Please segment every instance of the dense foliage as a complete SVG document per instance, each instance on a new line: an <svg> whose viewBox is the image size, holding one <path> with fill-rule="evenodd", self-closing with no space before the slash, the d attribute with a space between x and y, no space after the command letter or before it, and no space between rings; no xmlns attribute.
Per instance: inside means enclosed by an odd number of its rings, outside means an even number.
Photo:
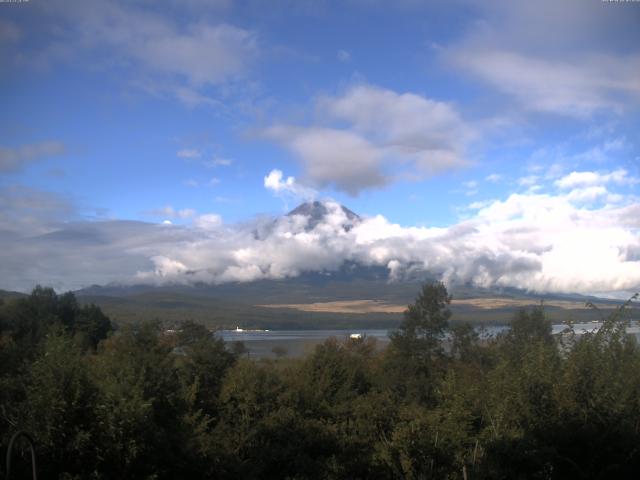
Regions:
<svg viewBox="0 0 640 480"><path fill-rule="evenodd" d="M24 429L35 438L41 478L230 478L352 479L487 478L636 478L640 468L640 354L634 339L625 334L624 309L619 309L595 334L554 336L541 308L517 311L508 334L484 341L467 325L448 329L450 297L441 283L426 284L386 349L377 348L373 339L328 340L303 359L251 360L243 357L241 348L230 349L201 325L186 321L174 332L164 331L159 323L147 322L113 331L112 325L97 307L80 307L72 294L57 295L50 289L37 287L28 298L5 301L0 307L0 441L3 459L11 434ZM14 463L16 478L25 478L28 462L17 454Z"/></svg>

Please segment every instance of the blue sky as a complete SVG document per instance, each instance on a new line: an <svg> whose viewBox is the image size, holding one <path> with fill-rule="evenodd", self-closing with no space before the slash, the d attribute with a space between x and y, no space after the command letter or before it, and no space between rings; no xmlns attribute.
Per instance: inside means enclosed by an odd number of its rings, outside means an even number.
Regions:
<svg viewBox="0 0 640 480"><path fill-rule="evenodd" d="M640 3L588 1L542 2L456 0L447 2L353 0L344 2L260 1L34 1L0 4L0 226L6 240L5 288L27 289L38 281L75 289L86 284L147 279L145 271L174 282L184 271L207 270L210 282L295 275L305 269L335 268L331 262L283 266L276 258L259 265L239 259L247 248L259 251L265 245L226 244L245 224L277 216L307 199L334 199L371 220L378 215L404 229L384 238L387 243L422 232L451 231L471 223L482 234L483 250L470 252L465 267L447 268L421 247L406 257L385 243L386 255L366 253L366 262L440 270L447 280L555 291L626 292L640 286L638 223L640 100ZM583 284L555 260L575 231L592 231L612 240L592 245L602 261L588 275L594 279ZM109 256L125 259L120 268L90 262L85 268L63 266L70 249L101 258L107 253L73 238L70 227L108 231ZM157 246L154 234L140 232L139 245L131 250L115 232L123 220L147 229L170 222L181 237L176 244ZM533 262L527 273L538 272L535 282L515 273L487 273L484 258L500 259L503 253ZM198 256L203 224L224 229L205 234L217 249L224 242L227 261ZM529 219L539 231L526 245L509 233ZM554 243L540 247L539 237L557 238L557 212L564 211L565 229ZM42 238L56 232L75 241L51 247ZM188 259L179 256L185 242L196 250ZM507 219L495 212L519 204ZM255 273L234 277L231 267ZM171 275L157 265L175 265Z"/></svg>

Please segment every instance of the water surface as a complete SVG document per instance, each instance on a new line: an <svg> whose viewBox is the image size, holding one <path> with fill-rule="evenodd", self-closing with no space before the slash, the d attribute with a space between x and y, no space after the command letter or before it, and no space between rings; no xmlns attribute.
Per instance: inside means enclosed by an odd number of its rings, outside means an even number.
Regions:
<svg viewBox="0 0 640 480"><path fill-rule="evenodd" d="M390 342L389 335L394 329L326 329L324 330L221 330L216 333L226 342L243 342L248 351L249 356L257 358L273 358L279 356L296 357L304 355L312 351L315 346L322 343L330 337L334 337L340 340L345 340L354 335L375 339L380 349ZM509 329L509 326L484 326L476 328L482 338L490 338ZM603 324L599 322L590 322L588 323L574 323L573 328L578 335L590 332L596 332ZM640 340L640 325L634 321L626 331ZM561 333L569 327L565 324L553 324L552 333L557 334Z"/></svg>

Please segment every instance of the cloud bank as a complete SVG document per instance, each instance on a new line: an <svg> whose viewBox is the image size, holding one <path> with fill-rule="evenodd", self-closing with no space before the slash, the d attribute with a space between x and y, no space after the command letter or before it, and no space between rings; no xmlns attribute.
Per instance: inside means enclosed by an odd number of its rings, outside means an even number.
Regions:
<svg viewBox="0 0 640 480"><path fill-rule="evenodd" d="M3 265L2 288L27 290L37 283L50 284L60 289L77 288L98 283L150 284L207 282L213 284L294 277L304 272L337 270L346 261L388 268L390 281L436 273L449 284L468 283L484 287L515 287L538 292L573 292L604 294L640 290L640 204L637 198L619 195L613 204L605 198L588 198L590 189L598 188L610 195L605 183L628 179L628 175L614 172L574 172L560 179L560 187L553 193L533 193L511 194L505 199L472 203L469 207L470 217L446 228L401 226L379 215L359 219L349 218L336 202L326 200L327 215L309 225L308 218L298 215L262 218L239 225L226 225L217 214L195 215L189 225L168 225L126 221L39 222L35 216L30 224L15 224L12 217L4 217L1 224L0 259ZM282 176L281 172L273 171L264 180L268 188L289 188L296 184ZM14 192L12 207L18 211L25 206L16 201ZM36 197L26 207L33 210Z"/></svg>

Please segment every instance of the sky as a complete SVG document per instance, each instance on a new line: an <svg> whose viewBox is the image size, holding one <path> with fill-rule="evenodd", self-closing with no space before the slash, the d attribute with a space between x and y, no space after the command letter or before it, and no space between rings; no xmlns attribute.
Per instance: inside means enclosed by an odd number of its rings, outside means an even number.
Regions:
<svg viewBox="0 0 640 480"><path fill-rule="evenodd" d="M521 288L537 292L584 293L623 297L640 288L640 2L577 0L535 2L456 0L441 2L357 0L336 1L128 0L30 0L0 3L0 288L27 291L40 282L62 291L97 284L224 282L293 277L305 271L336 270L345 260L387 267L392 280L426 271L440 275L445 282ZM308 200L326 201L331 215L314 228L283 214ZM361 215L363 221L346 229L339 203Z"/></svg>

